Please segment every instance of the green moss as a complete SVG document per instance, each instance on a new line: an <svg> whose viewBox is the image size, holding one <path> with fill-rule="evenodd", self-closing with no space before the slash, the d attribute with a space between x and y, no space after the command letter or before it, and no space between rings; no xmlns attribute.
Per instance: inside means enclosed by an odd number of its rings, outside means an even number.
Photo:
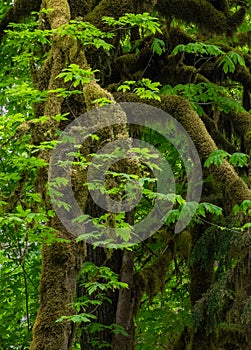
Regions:
<svg viewBox="0 0 251 350"><path fill-rule="evenodd" d="M67 0L45 0L45 4L46 8L51 8L54 10L48 14L49 19L51 26L52 29L58 28L60 26L69 22L71 18L70 12L70 8Z"/></svg>
<svg viewBox="0 0 251 350"><path fill-rule="evenodd" d="M102 98L106 98L110 100L113 100L113 96L107 91L102 88L95 82L91 82L91 83L85 85L84 89L83 90L85 101L87 108L87 110L89 110L95 107L97 107L100 105L94 105L93 102L94 100Z"/></svg>
<svg viewBox="0 0 251 350"><path fill-rule="evenodd" d="M183 230L185 231L182 231L178 239L176 246L176 250L179 256L183 259L187 261L189 260L191 249L191 233L187 230Z"/></svg>
<svg viewBox="0 0 251 350"><path fill-rule="evenodd" d="M30 350L43 350L47 348L51 350L66 349L68 344L69 338L73 336L71 324L66 322L54 323L60 316L73 314L74 310L69 305L73 302L73 298L75 291L77 274L80 270L82 261L85 254L85 246L75 243L73 239L64 231L61 225L58 221L53 221L50 226L60 229L58 237L71 239L71 243L61 243L55 242L50 245L44 245L43 250L43 262L40 292L41 297L40 304L40 308L33 329L33 340L31 344Z"/></svg>
<svg viewBox="0 0 251 350"><path fill-rule="evenodd" d="M86 16L85 20L91 23L100 28L103 28L104 26L102 22L102 17L105 16L111 16L116 18L116 19L125 14L126 13L130 13L130 12L134 13L134 4L133 0L122 0L124 1L116 0L102 0L94 9L93 11Z"/></svg>
<svg viewBox="0 0 251 350"><path fill-rule="evenodd" d="M174 48L174 47L180 44L184 44L184 45L195 42L195 40L191 37L186 34L181 28L177 27L171 27L167 34L166 32L166 37L169 39L167 40L170 50L171 53Z"/></svg>
<svg viewBox="0 0 251 350"><path fill-rule="evenodd" d="M153 9L157 1L155 0L122 0L124 1L118 0L102 0L94 9L94 10L86 15L85 20L91 23L100 28L103 28L104 26L102 22L102 16L111 16L117 19L126 13L136 13L151 12Z"/></svg>

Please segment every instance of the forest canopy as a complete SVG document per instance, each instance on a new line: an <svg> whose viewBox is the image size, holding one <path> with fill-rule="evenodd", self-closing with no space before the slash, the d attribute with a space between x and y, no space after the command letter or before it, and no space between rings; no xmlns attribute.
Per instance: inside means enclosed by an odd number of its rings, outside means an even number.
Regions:
<svg viewBox="0 0 251 350"><path fill-rule="evenodd" d="M251 0L3 0L0 4L0 191L0 350L92 350L96 349L131 350L205 350L250 349L251 299L250 285L251 221Z"/></svg>

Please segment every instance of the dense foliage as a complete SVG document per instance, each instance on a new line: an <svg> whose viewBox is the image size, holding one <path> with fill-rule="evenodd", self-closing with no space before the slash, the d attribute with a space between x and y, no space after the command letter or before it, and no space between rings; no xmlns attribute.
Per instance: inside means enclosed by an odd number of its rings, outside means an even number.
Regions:
<svg viewBox="0 0 251 350"><path fill-rule="evenodd" d="M8 0L0 2L0 143L0 208L0 349L60 350L81 349L159 350L249 349L251 340L250 248L251 184L251 55L250 51L251 29L251 2L234 0L73 0L13 1ZM64 176L48 180L50 157L61 132L81 114L103 106L112 106L114 125L89 137L85 144L79 146L73 156L72 186L83 215L78 218L79 223L92 220L96 228L113 226L121 240L119 245L101 238L97 247L87 243L85 233L76 238L62 226L54 205L70 213L70 206L59 193L68 184ZM189 176L184 159L178 150L185 147L183 137L177 134L175 146L154 128L133 125L125 126L126 114L117 107L120 102L143 103L171 114L185 129L197 149L203 169L203 187L200 204L187 200ZM132 150L138 157L136 162L130 159L112 166L107 173L107 188L87 182L86 171L102 143L130 137L142 139L161 153L169 165L175 180L175 194L158 193L155 172L158 168L149 149L136 147ZM114 215L97 207L86 189L98 188L117 200L126 197L126 188L135 186L135 180L141 185L142 198L133 211ZM164 218L162 227L148 235L144 241L134 245L128 244L133 234L132 225L141 221L152 209L157 198L167 199L173 206ZM185 210L188 216L195 214L189 224L180 232L176 232L175 225ZM116 156L112 152L104 157L104 163Z"/></svg>

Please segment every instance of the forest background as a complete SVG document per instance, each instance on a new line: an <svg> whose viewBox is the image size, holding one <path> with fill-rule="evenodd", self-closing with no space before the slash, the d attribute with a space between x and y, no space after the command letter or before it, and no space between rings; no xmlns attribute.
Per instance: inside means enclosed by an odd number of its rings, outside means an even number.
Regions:
<svg viewBox="0 0 251 350"><path fill-rule="evenodd" d="M160 350L249 349L251 341L250 249L251 183L251 72L251 0L34 0L7 1L0 2L0 143L0 207L0 349L60 350L81 349ZM98 129L71 153L71 187L82 214L74 220L80 225L91 222L99 233L98 242L94 233L73 235L61 222L73 210L62 194L70 183L60 172L69 165L62 154L57 164L58 176L50 172L49 164L63 131L81 115ZM112 142L129 140L129 136L151 145L169 165L175 184L175 191L159 193L155 174L160 165L154 161L155 155L146 148L133 147L134 156L114 163L115 152L94 158L100 148ZM133 210L115 213L99 206L88 192L93 189L106 193L119 203L127 197L128 189L131 196L134 190L140 188L143 196ZM162 217L162 228L147 227L144 238L132 243L135 228L156 206L156 201L173 206ZM87 181L87 169L98 158L112 164L105 176L105 186ZM170 115L183 127L200 159L199 165L192 162L189 169L183 132L179 133ZM130 113L149 113L152 124L140 125L127 123ZM202 186L200 204L187 194ZM115 238L107 240L102 230L108 227L115 229ZM61 145L66 149L75 141L68 135ZM161 130L157 114L168 121ZM202 180L192 178L202 166ZM181 217L184 223L181 231L176 229ZM128 102L131 109L126 109L122 102ZM163 136L168 127L170 138ZM157 121L151 116L155 110Z"/></svg>

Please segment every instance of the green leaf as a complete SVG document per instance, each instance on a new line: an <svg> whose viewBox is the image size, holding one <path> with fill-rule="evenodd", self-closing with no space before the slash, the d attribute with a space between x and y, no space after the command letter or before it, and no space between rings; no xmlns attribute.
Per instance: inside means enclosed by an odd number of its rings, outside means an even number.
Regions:
<svg viewBox="0 0 251 350"><path fill-rule="evenodd" d="M116 228L116 235L120 237L126 242L129 242L127 241L131 238L131 234L132 230L131 227L122 227L120 228Z"/></svg>
<svg viewBox="0 0 251 350"><path fill-rule="evenodd" d="M77 323L87 323L91 322L92 319L96 319L96 316L89 313L81 313L77 315L65 316L63 316L56 320L57 323L61 322L65 320L72 321L70 322Z"/></svg>
<svg viewBox="0 0 251 350"><path fill-rule="evenodd" d="M251 223L247 223L243 225L242 228L244 230L251 228Z"/></svg>
<svg viewBox="0 0 251 350"><path fill-rule="evenodd" d="M233 73L235 72L235 68L237 64L242 65L240 66L245 66L245 61L237 52L231 51L227 53L223 56L223 57L219 63L219 65L223 65L223 70L226 75L228 72Z"/></svg>
<svg viewBox="0 0 251 350"><path fill-rule="evenodd" d="M202 216L205 217L205 212L208 212L217 216L221 216L222 214L222 208L221 208L218 206L210 203L204 202L200 203L199 204L197 210L197 214Z"/></svg>
<svg viewBox="0 0 251 350"><path fill-rule="evenodd" d="M251 201L249 200L244 200L240 205L240 210L245 213L247 212L247 210L251 208Z"/></svg>
<svg viewBox="0 0 251 350"><path fill-rule="evenodd" d="M176 55L181 52L193 53L194 54L199 53L204 54L210 56L214 56L216 57L224 54L224 53L218 46L209 44L206 44L202 42L197 42L195 43L190 43L186 45L182 44L180 44L175 47L172 52L173 55Z"/></svg>
<svg viewBox="0 0 251 350"><path fill-rule="evenodd" d="M117 324L112 324L113 332L115 335L122 334L122 335L127 337L130 335L125 331L124 327L121 326Z"/></svg>
<svg viewBox="0 0 251 350"><path fill-rule="evenodd" d="M233 208L233 214L236 215L240 212L240 206L237 204L235 204Z"/></svg>
<svg viewBox="0 0 251 350"><path fill-rule="evenodd" d="M175 210L170 210L165 217L165 223L168 224L174 223L179 219L180 213L180 209L173 209Z"/></svg>
<svg viewBox="0 0 251 350"><path fill-rule="evenodd" d="M218 166L221 165L224 159L230 156L231 155L227 152L223 150L215 150L217 151L213 151L205 162L204 165L206 167L208 167L212 165Z"/></svg>
<svg viewBox="0 0 251 350"><path fill-rule="evenodd" d="M124 81L123 84L118 87L117 91L121 91L122 90L124 92L129 91L131 90L131 86L129 85L133 85L137 82L135 81Z"/></svg>
<svg viewBox="0 0 251 350"><path fill-rule="evenodd" d="M161 55L164 51L165 53L165 45L164 41L157 38L154 38L153 41L151 48L153 52L159 55Z"/></svg>
<svg viewBox="0 0 251 350"><path fill-rule="evenodd" d="M241 167L246 166L248 165L249 157L247 154L237 152L232 154L229 160L230 164Z"/></svg>

